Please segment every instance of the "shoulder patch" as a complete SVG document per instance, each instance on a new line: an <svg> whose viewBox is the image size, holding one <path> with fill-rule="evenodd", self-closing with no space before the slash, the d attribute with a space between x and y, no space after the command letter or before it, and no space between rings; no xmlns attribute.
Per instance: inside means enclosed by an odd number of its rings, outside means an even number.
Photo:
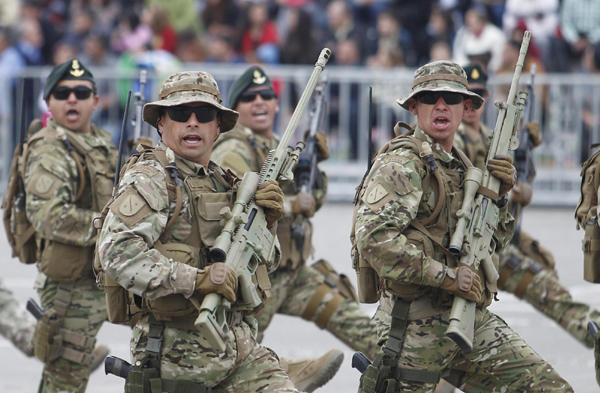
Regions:
<svg viewBox="0 0 600 393"><path fill-rule="evenodd" d="M378 213L381 208L395 197L395 193L391 190L388 184L380 178L376 178L369 186L365 192L363 199L364 203L375 213Z"/></svg>
<svg viewBox="0 0 600 393"><path fill-rule="evenodd" d="M61 183L61 180L55 175L47 170L40 164L32 175L28 182L27 192L30 192L42 198L47 199L53 196L54 193Z"/></svg>
<svg viewBox="0 0 600 393"><path fill-rule="evenodd" d="M111 202L109 206L111 211L116 215L130 228L137 223L150 214L152 210L146 201L141 196L136 189L132 187L128 187L125 191Z"/></svg>
<svg viewBox="0 0 600 393"><path fill-rule="evenodd" d="M123 200L120 205L119 210L123 215L129 217L134 215L141 210L145 206L145 201L137 194L131 193L126 196Z"/></svg>
<svg viewBox="0 0 600 393"><path fill-rule="evenodd" d="M373 204L379 201L390 193L388 191L381 183L377 182L375 187L372 189L370 191L366 196L366 202L370 204Z"/></svg>
<svg viewBox="0 0 600 393"><path fill-rule="evenodd" d="M134 165L130 170L131 173L142 173L147 175L150 177L152 177L157 174L160 174L160 171L156 168L151 166L145 165Z"/></svg>

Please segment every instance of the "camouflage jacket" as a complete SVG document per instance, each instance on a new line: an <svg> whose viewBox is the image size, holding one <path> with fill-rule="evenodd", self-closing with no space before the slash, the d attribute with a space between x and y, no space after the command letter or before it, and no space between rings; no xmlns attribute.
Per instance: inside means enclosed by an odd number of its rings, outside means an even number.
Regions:
<svg viewBox="0 0 600 393"><path fill-rule="evenodd" d="M90 179L90 168L85 168L85 188L80 199L75 202L80 182L78 168L75 160L69 153L63 142L51 136L36 139L29 144L23 171L26 191L26 213L28 219L34 227L38 237L74 246L91 246L95 244L97 232L92 223L93 219L98 216L110 196L116 162L117 150L110 140L111 134L93 125L91 135L75 133L62 127L71 141L84 141L91 149L96 150L96 160L101 161L99 165L112 168L112 173L97 174L105 178ZM46 128L39 131L38 134L54 131L60 127L50 118ZM102 195L94 195L93 188Z"/></svg>
<svg viewBox="0 0 600 393"><path fill-rule="evenodd" d="M120 182L115 201L122 195L132 193L131 203L121 203L119 208L131 211L115 213L111 202L111 209L107 215L98 239L98 253L102 267L107 274L132 293L152 300L174 294L181 294L188 299L194 292L198 269L203 267L208 250L205 244L200 245L200 262L196 261L197 267L185 264L166 257L153 247L159 239L162 244L175 243L184 243L194 229L194 213L187 187L182 187L182 202L180 214L169 229L165 230L167 223L173 216L176 206L176 201L169 198L168 180L169 172L155 159L146 159L144 155L127 170ZM175 155L177 168L184 166L201 178L209 177L214 189L206 190L205 194L214 195L214 193L228 191L216 177L216 173L222 173L220 167L212 161L205 167ZM270 272L277 267L278 259L268 262L267 268ZM166 146L160 142L157 149L167 151ZM211 216L218 215L218 211L205 212ZM204 235L202 227L199 234Z"/></svg>
<svg viewBox="0 0 600 393"><path fill-rule="evenodd" d="M357 203L356 222L354 229L357 248L361 255L376 271L381 278L406 285L437 287L441 286L448 268L446 263L431 258L431 254L442 255L437 244L432 244L433 252L426 253L424 243L409 241L406 236L407 230L413 220L423 221L432 215L436 203L432 180L426 190L423 189L423 180L428 172L423 161L413 149L406 147L399 147L378 156L363 185L364 195ZM442 171L446 181L455 182L452 178L462 178L466 169L465 164L455 157L456 152L447 153L418 127L413 134L417 139L431 144L436 163ZM512 235L511 218L505 206L500 212L499 230L495 235L498 247L504 247ZM441 238L442 243L447 243L451 237L457 217L449 217L450 224ZM459 206L462 200L455 201L451 199L458 197L462 198L462 191L454 194L447 193L448 204Z"/></svg>
<svg viewBox="0 0 600 393"><path fill-rule="evenodd" d="M239 178L249 171L259 172L270 150L276 149L281 139L274 134L270 141L254 133L248 128L243 126L238 122L234 129L220 136L213 149L212 159L224 167L232 170ZM278 236L282 250L282 267L295 268L304 262L312 252L312 224L307 220L304 243L301 247L297 247L291 237L292 226L296 220L301 220L301 217L294 217L291 207L298 190L295 183L282 188L285 194L284 203L284 215L278 223ZM320 171L313 193L316 203L316 211L325 203L327 188L327 179L325 173Z"/></svg>
<svg viewBox="0 0 600 393"><path fill-rule="evenodd" d="M463 122L459 126L455 135L454 145L466 154L476 168L482 169L484 168L488 150L489 141L489 137L492 131L482 123L480 125L480 130L476 131Z"/></svg>

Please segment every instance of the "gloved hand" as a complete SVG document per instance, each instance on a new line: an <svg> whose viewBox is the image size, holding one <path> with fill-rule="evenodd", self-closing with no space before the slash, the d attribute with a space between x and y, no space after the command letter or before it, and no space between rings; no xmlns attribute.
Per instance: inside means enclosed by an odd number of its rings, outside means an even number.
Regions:
<svg viewBox="0 0 600 393"><path fill-rule="evenodd" d="M295 197L292 203L292 213L297 214L302 214L308 218L312 217L315 211L316 203L314 198L312 195L305 192L299 192Z"/></svg>
<svg viewBox="0 0 600 393"><path fill-rule="evenodd" d="M196 277L196 285L195 290L201 294L205 295L211 293L217 293L222 295L231 302L234 303L236 299L236 294L238 283L237 277L234 271L224 263L221 262L217 262L208 266L203 270L198 270L198 273Z"/></svg>
<svg viewBox="0 0 600 393"><path fill-rule="evenodd" d="M525 207L529 205L531 201L532 197L532 186L528 183L519 183L512 189L511 196L512 201L521 205Z"/></svg>
<svg viewBox="0 0 600 393"><path fill-rule="evenodd" d="M330 154L328 144L328 138L326 134L320 131L315 134L316 140L316 147L318 151L317 157L317 161L320 162L325 160L329 158Z"/></svg>
<svg viewBox="0 0 600 393"><path fill-rule="evenodd" d="M255 200L256 204L264 209L268 229L272 228L283 215L283 199L284 195L278 184L275 180L268 180L260 185L255 195Z"/></svg>
<svg viewBox="0 0 600 393"><path fill-rule="evenodd" d="M462 266L449 270L441 286L441 288L456 296L478 303L481 301L481 296L483 289L481 284L480 277L466 266Z"/></svg>
<svg viewBox="0 0 600 393"><path fill-rule="evenodd" d="M516 170L512 164L513 162L512 157L508 156L499 155L489 160L488 167L492 175L501 181L499 196L502 197L512 189L516 183L517 175Z"/></svg>
<svg viewBox="0 0 600 393"><path fill-rule="evenodd" d="M532 143L532 147L536 147L541 144L543 139L542 136L540 128L540 123L537 121L531 121L533 122L528 122L525 127L526 127L529 132L529 138L531 139Z"/></svg>

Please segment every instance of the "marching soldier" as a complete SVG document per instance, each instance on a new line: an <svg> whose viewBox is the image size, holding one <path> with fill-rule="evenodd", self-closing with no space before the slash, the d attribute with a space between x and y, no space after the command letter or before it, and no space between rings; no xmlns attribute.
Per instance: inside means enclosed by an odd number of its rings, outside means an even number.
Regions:
<svg viewBox="0 0 600 393"><path fill-rule="evenodd" d="M35 285L45 311L36 328L35 353L45 364L39 392L84 392L88 381L95 343L95 337L107 316L103 292L97 289L92 269L92 257L97 235L92 222L110 198L117 151L110 141L110 134L91 123L91 116L98 102L93 75L75 58L54 68L46 80L44 96L52 116L45 127L28 139L28 149L23 158L24 166L20 169L24 176L26 195L26 216L34 228L39 255L38 264L39 272Z"/></svg>
<svg viewBox="0 0 600 393"><path fill-rule="evenodd" d="M376 353L376 326L360 309L354 290L345 276L338 275L330 264L322 260L308 267L305 262L312 253L312 226L308 220L305 228L304 241L301 245L293 239L292 228L296 220L310 217L324 204L327 187L326 173L318 172L317 184L312 195L301 191L293 184L285 188L284 214L278 225L278 236L282 249L282 261L278 269L271 275L273 297L266 302L264 307L258 314L259 332L263 333L276 313L301 317L306 320L315 322L321 329L326 329L352 348L372 355ZM273 133L274 119L279 109L277 96L269 78L259 66L252 66L232 83L228 105L240 113L239 121L231 132L221 135L215 146L213 159L221 165L232 170L239 177L249 171L259 171L270 150L275 149L279 143L279 137ZM319 358L313 360L297 361L282 360L282 364L298 388L310 392L324 384L335 375L343 359L343 352L336 350L331 350ZM316 135L316 145L318 152L318 161L326 160L329 155L326 135L319 131Z"/></svg>
<svg viewBox="0 0 600 393"><path fill-rule="evenodd" d="M143 373L143 379L127 379L126 391L147 392L220 392L298 392L272 351L256 342L257 323L242 304L236 304L237 276L224 262L210 262L208 251L221 231L219 210L234 203L232 190L239 180L210 160L214 142L220 134L232 130L238 118L238 113L222 105L218 87L210 73L190 71L173 74L164 81L159 92L159 100L146 104L143 111L144 121L157 128L162 140L155 148L146 148L127 165L115 199L111 201L99 239L98 254L105 273L126 289L139 307L139 319L133 331L131 347L138 375ZM194 322L199 314L197 306L209 293L219 293L232 302L233 307L226 317L230 328L226 334L224 352L220 352L196 329ZM273 232L283 209L283 195L275 181L265 183L255 194L256 204L264 208L268 228ZM268 288L267 269L275 269L279 261L277 257L263 270L258 269L255 277L260 295ZM109 313L116 304L108 300Z"/></svg>
<svg viewBox="0 0 600 393"><path fill-rule="evenodd" d="M447 61L438 61L421 66L415 73L412 92L399 99L398 103L417 117L417 128L409 135L397 137L381 149L359 192L354 229L357 256L374 269L383 286L378 310L374 318L379 323L380 341L384 346L374 365L378 376L387 380L388 391L432 392L442 372L461 367L467 376L461 386L462 390L477 392L494 390L566 392L572 390L567 382L501 319L487 310L496 290L487 280L483 270L475 272L467 265L458 267L453 255L447 248L457 222L456 213L464 200L463 180L466 169L472 165L462 151L453 147L456 130L467 112L482 105L482 97L467 90L467 77L460 65ZM451 308L455 295L476 303L473 349L469 354L462 353L454 342L446 337ZM516 172L509 157L498 156L488 162L491 175L500 180L500 198L496 202L501 209L498 230L493 236L499 249L507 244L512 234L512 219L508 213L504 197L516 182ZM365 376L374 374L362 374L360 392L376 392L371 380L365 381ZM431 171L440 171L439 176L426 176Z"/></svg>

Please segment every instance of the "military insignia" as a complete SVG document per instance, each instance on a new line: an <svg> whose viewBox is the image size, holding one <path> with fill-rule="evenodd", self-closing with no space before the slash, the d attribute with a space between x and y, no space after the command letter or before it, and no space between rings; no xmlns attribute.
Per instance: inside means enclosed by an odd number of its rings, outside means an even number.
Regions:
<svg viewBox="0 0 600 393"><path fill-rule="evenodd" d="M480 75L477 69L478 68L474 68L471 74L471 78L474 80L476 80L480 78Z"/></svg>
<svg viewBox="0 0 600 393"><path fill-rule="evenodd" d="M266 76L262 75L261 74L259 70L255 70L253 74L253 83L258 84L262 84L266 82Z"/></svg>
<svg viewBox="0 0 600 393"><path fill-rule="evenodd" d="M40 194L45 194L50 190L53 185L55 181L51 176L44 174L42 174L38 179L35 185L35 191Z"/></svg>
<svg viewBox="0 0 600 393"><path fill-rule="evenodd" d="M74 59L72 63L72 69L70 72L70 74L76 77L81 77L85 72L85 70L81 70L77 59Z"/></svg>
<svg viewBox="0 0 600 393"><path fill-rule="evenodd" d="M132 194L126 196L122 203L120 204L119 211L122 215L129 217L133 216L137 213L146 205L140 196L132 193Z"/></svg>
<svg viewBox="0 0 600 393"><path fill-rule="evenodd" d="M366 198L366 202L370 204L373 204L379 201L389 194L389 193L381 184L377 184L369 193Z"/></svg>

